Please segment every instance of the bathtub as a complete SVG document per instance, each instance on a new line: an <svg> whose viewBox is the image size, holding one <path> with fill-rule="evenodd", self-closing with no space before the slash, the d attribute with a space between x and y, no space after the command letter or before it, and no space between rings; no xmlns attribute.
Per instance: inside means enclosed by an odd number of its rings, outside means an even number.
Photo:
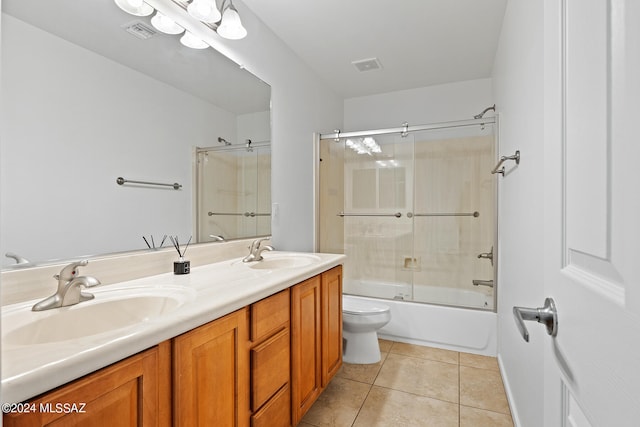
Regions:
<svg viewBox="0 0 640 427"><path fill-rule="evenodd" d="M379 301L379 297L385 299L384 303L391 308L391 321L377 333L380 338L490 356L497 356L497 314L491 311L447 306L435 304L453 304L450 293L453 291L458 305L463 298L467 306L484 307L493 307L493 298L481 292L452 290L419 285L414 287L415 294L422 299L429 299L432 303L416 303L399 298L411 298L411 285L379 282L365 282L345 279L344 286L344 293L354 295L363 300ZM357 296L362 294L370 295L368 297Z"/></svg>

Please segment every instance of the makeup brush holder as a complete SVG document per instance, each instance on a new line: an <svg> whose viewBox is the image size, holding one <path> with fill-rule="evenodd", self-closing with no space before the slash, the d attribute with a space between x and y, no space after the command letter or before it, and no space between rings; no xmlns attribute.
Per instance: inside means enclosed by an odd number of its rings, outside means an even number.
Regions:
<svg viewBox="0 0 640 427"><path fill-rule="evenodd" d="M179 275L189 274L190 272L190 261L180 258L178 261L174 262L174 274Z"/></svg>

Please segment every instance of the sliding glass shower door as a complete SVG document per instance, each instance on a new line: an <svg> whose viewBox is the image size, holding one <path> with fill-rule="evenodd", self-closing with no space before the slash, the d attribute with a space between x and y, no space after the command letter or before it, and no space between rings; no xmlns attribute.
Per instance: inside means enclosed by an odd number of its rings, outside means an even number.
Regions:
<svg viewBox="0 0 640 427"><path fill-rule="evenodd" d="M271 163L270 146L266 144L252 147L223 147L201 148L197 149L197 232L198 242L209 242L222 238L226 240L269 235L271 231L270 207L271 203Z"/></svg>
<svg viewBox="0 0 640 427"><path fill-rule="evenodd" d="M398 135L344 139L344 209L339 213L344 231L344 253L348 255L349 261L346 266L346 274L350 278L345 284L346 293L365 294L383 298L412 298L412 279L411 268L407 260L413 259L413 221L405 214L413 209L413 145L411 136L403 138Z"/></svg>
<svg viewBox="0 0 640 427"><path fill-rule="evenodd" d="M494 150L495 142L491 125L475 128L434 130L414 133L415 143L415 208L413 215L415 236L414 252L419 269L415 271L413 278L414 301L460 306L493 309L494 279L493 259L484 258L477 255L493 256L496 217L495 208L495 178L490 172L494 164Z"/></svg>
<svg viewBox="0 0 640 427"><path fill-rule="evenodd" d="M495 182L490 172L493 166L495 141L492 124L461 128L455 127L404 134L373 135L354 138L320 140L319 250L329 252L341 252L349 256L345 265L344 293L364 296L488 309L493 309L495 283L493 261L495 233Z"/></svg>

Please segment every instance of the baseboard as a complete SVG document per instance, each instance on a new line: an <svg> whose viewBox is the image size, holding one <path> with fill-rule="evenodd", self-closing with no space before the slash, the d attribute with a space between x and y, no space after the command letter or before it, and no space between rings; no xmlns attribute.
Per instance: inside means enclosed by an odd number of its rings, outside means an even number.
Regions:
<svg viewBox="0 0 640 427"><path fill-rule="evenodd" d="M519 427L523 424L520 423L517 409L513 403L515 401L512 394L509 379L504 367L501 357L501 353L497 355L500 372L502 377L509 406L512 418L514 423L514 427Z"/></svg>

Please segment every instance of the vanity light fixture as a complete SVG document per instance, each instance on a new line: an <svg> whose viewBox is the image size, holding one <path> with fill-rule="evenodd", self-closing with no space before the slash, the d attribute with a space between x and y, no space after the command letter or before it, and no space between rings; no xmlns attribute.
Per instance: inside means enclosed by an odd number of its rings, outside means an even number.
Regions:
<svg viewBox="0 0 640 427"><path fill-rule="evenodd" d="M156 11L156 13L151 19L151 24L159 31L167 34L171 34L175 35L183 33L185 31L183 27L179 25L174 21L159 11Z"/></svg>
<svg viewBox="0 0 640 427"><path fill-rule="evenodd" d="M219 9L215 0L171 0L185 11L191 18L195 18L211 30L216 31L219 36L232 40L238 40L246 37L247 31L242 24L239 13L231 0L223 0ZM185 33L180 40L183 45L196 49L205 49L210 45L190 32L185 32L185 28L160 11L156 11L155 15L151 19L151 24L160 32L176 35ZM141 0L114 0L117 5L126 12L136 16L148 16L154 12L154 8Z"/></svg>
<svg viewBox="0 0 640 427"><path fill-rule="evenodd" d="M150 15L154 12L154 8L146 3L142 0L114 0L117 6L124 11L135 16L146 16Z"/></svg>
<svg viewBox="0 0 640 427"><path fill-rule="evenodd" d="M225 0L223 2L223 9L222 18L217 29L217 32L221 37L232 40L238 40L243 38L247 35L247 31L243 26L236 8L233 5L231 0L228 1L229 4L224 9Z"/></svg>
<svg viewBox="0 0 640 427"><path fill-rule="evenodd" d="M220 8L217 7L216 0L192 0L189 4L187 0L171 0L186 9L190 15L204 23L224 38L234 40L238 40L246 37L247 31L243 26L238 12L231 0L222 0Z"/></svg>
<svg viewBox="0 0 640 427"><path fill-rule="evenodd" d="M205 49L209 47L208 44L192 34L192 33L186 30L180 39L181 44L188 47L195 49Z"/></svg>
<svg viewBox="0 0 640 427"><path fill-rule="evenodd" d="M222 17L221 13L217 8L214 0L193 0L187 7L188 13L193 17L203 22L208 23L215 23L220 21Z"/></svg>

